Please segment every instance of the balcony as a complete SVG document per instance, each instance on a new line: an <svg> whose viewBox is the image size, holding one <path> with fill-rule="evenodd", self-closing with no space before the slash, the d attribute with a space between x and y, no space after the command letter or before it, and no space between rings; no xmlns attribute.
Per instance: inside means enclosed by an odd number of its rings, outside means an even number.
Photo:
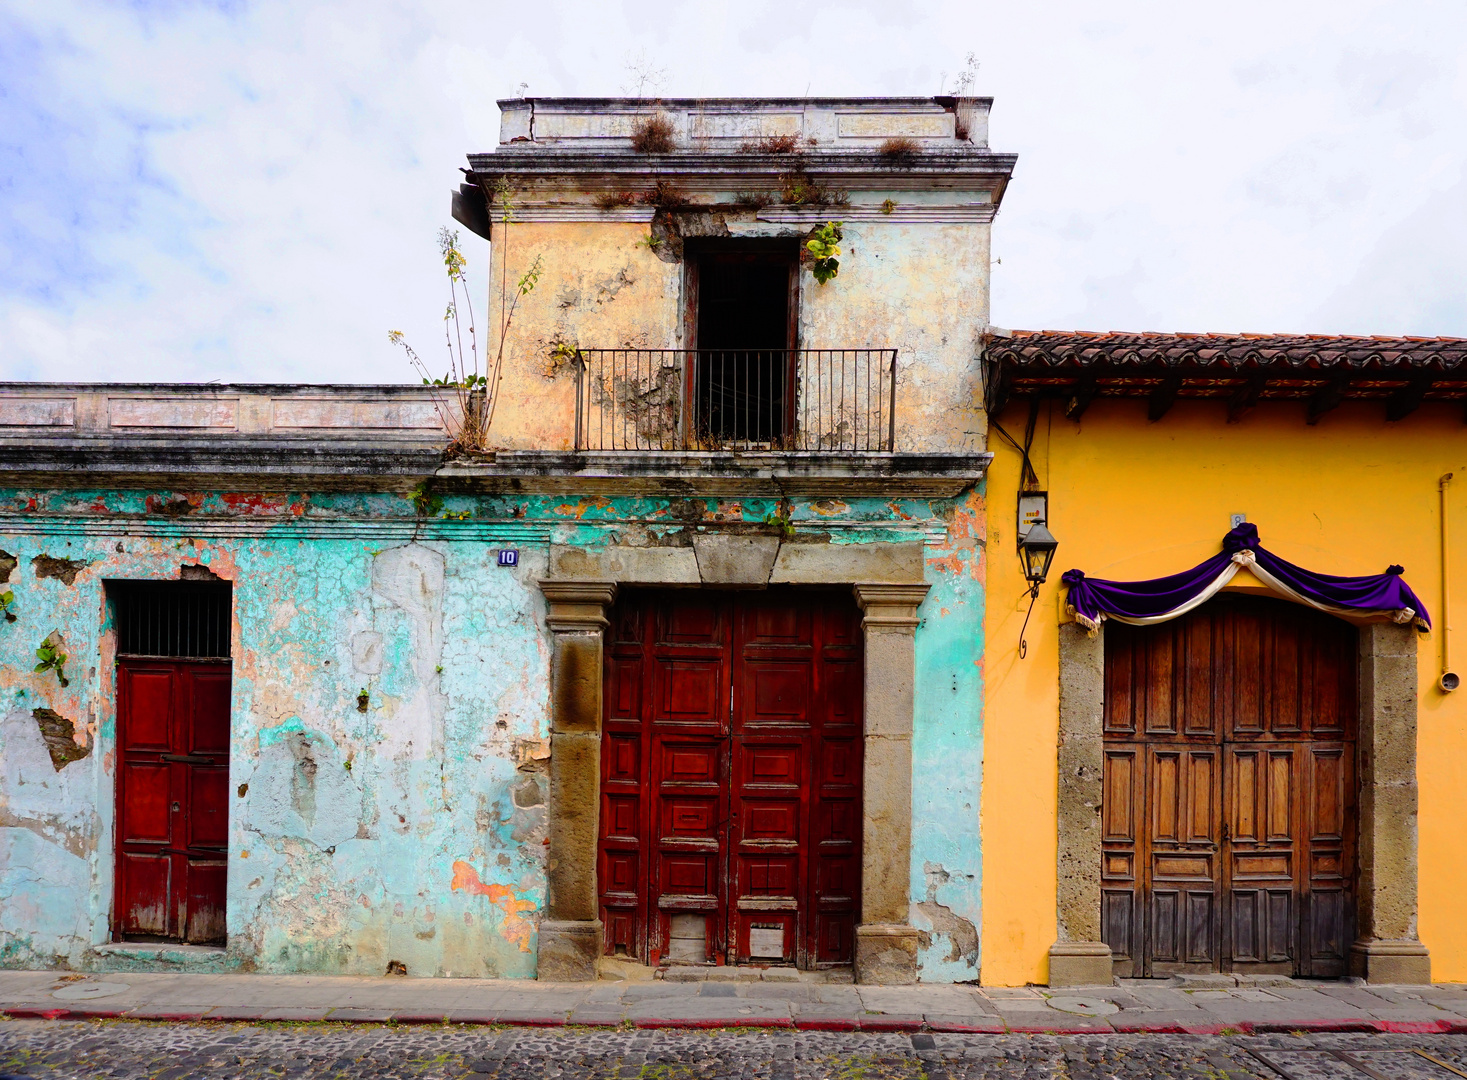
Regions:
<svg viewBox="0 0 1467 1080"><path fill-rule="evenodd" d="M895 446L896 349L579 349L573 360L577 372L574 446L577 452L713 451L727 453L810 452L892 452Z"/></svg>

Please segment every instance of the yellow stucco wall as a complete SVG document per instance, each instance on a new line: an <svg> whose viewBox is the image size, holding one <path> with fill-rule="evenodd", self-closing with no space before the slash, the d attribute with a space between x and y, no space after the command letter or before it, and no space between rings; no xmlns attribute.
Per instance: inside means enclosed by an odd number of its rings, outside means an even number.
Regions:
<svg viewBox="0 0 1467 1080"><path fill-rule="evenodd" d="M575 378L569 366L555 365L550 351L557 342L587 348L675 348L681 344L677 337L682 266L661 260L643 243L649 229L635 222L512 222L507 228L497 224L491 252L488 332L484 336L491 368L498 348L502 290L507 304L514 303L516 284L538 256L541 274L533 290L519 300L506 341L500 393L492 429L493 444L510 449L566 450L572 447L574 430Z"/></svg>
<svg viewBox="0 0 1467 1080"><path fill-rule="evenodd" d="M982 449L986 422L979 400L979 336L988 316L988 223L909 223L867 220L846 223L839 276L828 284L817 284L807 269L800 275L800 346L807 349L898 348L897 449L907 451L940 452ZM480 335L491 367L498 347L502 292L513 302L516 283L539 256L541 273L534 289L519 300L508 337L492 433L493 445L509 449L569 450L574 432L575 379L569 365L554 363L550 352L557 342L589 349L684 348L682 322L685 264L660 258L647 244L648 224L608 221L512 221L508 228L497 224L491 252L489 302ZM751 211L718 216L734 237L781 236L798 243L811 226L756 222ZM856 193L872 205L879 205L886 192ZM857 401L855 366L852 360L850 398ZM838 206L827 216L841 218Z"/></svg>
<svg viewBox="0 0 1467 1080"><path fill-rule="evenodd" d="M1427 405L1402 422L1386 423L1381 403L1347 404L1307 427L1302 403L1270 403L1230 426L1221 402L1180 402L1158 423L1147 423L1145 401L1099 399L1077 424L1064 418L1057 402L1042 407L1031 457L1049 497L1050 527L1061 545L1029 626L1027 659L1019 660L1016 649L1027 600L1013 538L1020 456L995 435L989 443L996 456L988 480L989 527L984 745L982 983L1014 986L1047 980L1047 950L1056 937L1057 626L1063 616L1060 574L1072 566L1094 576L1127 579L1154 577L1188 568L1217 552L1232 512L1245 513L1271 552L1316 571L1341 574L1379 573L1392 562L1404 564L1405 579L1425 602L1438 628L1420 641L1419 782L1419 934L1431 954L1434 981L1467 981L1467 715L1467 691L1440 693L1442 572L1438 478L1454 471L1449 510L1452 617L1467 601L1467 434L1460 405ZM998 421L1021 440L1028 405L1016 402ZM1467 668L1467 639L1452 643L1454 669Z"/></svg>

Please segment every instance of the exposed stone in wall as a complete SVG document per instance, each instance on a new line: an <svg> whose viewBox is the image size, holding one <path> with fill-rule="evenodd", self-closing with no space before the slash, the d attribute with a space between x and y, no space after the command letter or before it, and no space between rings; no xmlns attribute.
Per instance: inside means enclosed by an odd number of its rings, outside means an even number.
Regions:
<svg viewBox="0 0 1467 1080"><path fill-rule="evenodd" d="M974 922L958 915L949 907L937 902L938 890L949 883L951 876L943 866L924 861L924 872L926 879L926 900L914 905L915 911L932 926L930 931L921 928L919 919L919 939L922 950L933 948L935 935L946 935L949 951L943 959L949 963L966 962L976 978L978 967L978 933Z"/></svg>
<svg viewBox="0 0 1467 1080"><path fill-rule="evenodd" d="M86 561L52 557L47 554L38 554L31 560L35 575L38 579L49 578L59 579L67 586L74 585L77 574L88 565Z"/></svg>
<svg viewBox="0 0 1467 1080"><path fill-rule="evenodd" d="M0 584L8 583L12 572L14 571L18 564L18 559L14 556L4 550L0 550Z"/></svg>
<svg viewBox="0 0 1467 1080"><path fill-rule="evenodd" d="M47 747L54 768L58 772L70 763L87 757L91 751L91 744L77 744L75 737L75 727L72 721L49 708L34 708L32 713Z"/></svg>

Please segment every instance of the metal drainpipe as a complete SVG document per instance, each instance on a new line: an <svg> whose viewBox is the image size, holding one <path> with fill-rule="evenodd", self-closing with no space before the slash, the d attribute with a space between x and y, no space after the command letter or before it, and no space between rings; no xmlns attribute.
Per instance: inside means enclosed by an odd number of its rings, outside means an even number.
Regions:
<svg viewBox="0 0 1467 1080"><path fill-rule="evenodd" d="M1453 473L1446 473L1439 480L1441 515L1441 597L1440 620L1442 638L1441 655L1441 674L1437 684L1444 693L1454 691L1460 684L1459 676L1451 670L1449 646L1449 590L1448 497L1449 484L1453 477Z"/></svg>

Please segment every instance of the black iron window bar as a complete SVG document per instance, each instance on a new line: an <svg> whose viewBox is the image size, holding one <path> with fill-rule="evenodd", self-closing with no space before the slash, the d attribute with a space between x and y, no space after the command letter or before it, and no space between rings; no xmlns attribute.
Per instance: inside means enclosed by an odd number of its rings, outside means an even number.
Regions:
<svg viewBox="0 0 1467 1080"><path fill-rule="evenodd" d="M107 593L112 602L118 655L188 658L228 658L230 654L231 606L231 584L222 582L112 580L107 583Z"/></svg>
<svg viewBox="0 0 1467 1080"><path fill-rule="evenodd" d="M871 348L782 350L736 349L702 350L698 349L578 349L573 361L577 370L575 448L580 451L682 450L893 451L895 438L896 350Z"/></svg>

